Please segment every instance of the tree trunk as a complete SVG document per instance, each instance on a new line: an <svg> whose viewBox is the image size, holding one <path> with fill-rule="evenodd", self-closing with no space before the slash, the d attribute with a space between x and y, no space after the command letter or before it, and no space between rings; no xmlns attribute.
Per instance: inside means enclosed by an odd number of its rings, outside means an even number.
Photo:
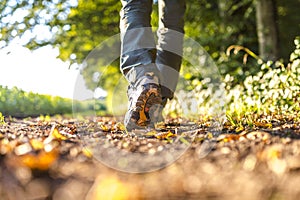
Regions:
<svg viewBox="0 0 300 200"><path fill-rule="evenodd" d="M271 60L276 61L279 57L279 43L278 30L278 26L276 22L277 11L276 7L275 0L257 0L256 9L256 15L257 29L259 48L259 53L261 58L266 61Z"/></svg>

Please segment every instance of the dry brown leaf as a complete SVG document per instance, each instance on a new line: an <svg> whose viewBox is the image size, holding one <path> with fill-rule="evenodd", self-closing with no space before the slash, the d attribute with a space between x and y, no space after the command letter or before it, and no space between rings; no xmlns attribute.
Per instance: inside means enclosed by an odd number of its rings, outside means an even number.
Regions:
<svg viewBox="0 0 300 200"><path fill-rule="evenodd" d="M254 122L255 125L259 127L266 128L272 128L272 124L270 123L258 122Z"/></svg>

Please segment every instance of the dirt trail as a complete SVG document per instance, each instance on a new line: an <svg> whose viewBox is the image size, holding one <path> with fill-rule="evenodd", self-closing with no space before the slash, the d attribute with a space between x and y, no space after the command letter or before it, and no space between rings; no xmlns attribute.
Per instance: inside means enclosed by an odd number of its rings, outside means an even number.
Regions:
<svg viewBox="0 0 300 200"><path fill-rule="evenodd" d="M136 134L126 133L121 124L115 122L109 118L102 118L95 121L86 121L79 125L70 120L62 119L46 122L42 122L35 119L29 120L14 120L0 126L0 150L1 156L0 181L0 199L54 199L58 200L85 199L231 199L299 199L300 193L300 124L289 121L260 124L250 130L244 130L237 133L228 126L224 126L221 134L216 135L210 132L209 125L202 123L183 123L179 124L173 123L160 127L155 131L136 132Z"/></svg>

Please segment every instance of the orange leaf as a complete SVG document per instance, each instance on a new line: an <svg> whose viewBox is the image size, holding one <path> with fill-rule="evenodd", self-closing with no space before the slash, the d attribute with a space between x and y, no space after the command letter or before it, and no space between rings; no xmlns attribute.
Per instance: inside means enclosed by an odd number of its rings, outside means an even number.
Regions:
<svg viewBox="0 0 300 200"><path fill-rule="evenodd" d="M38 155L32 154L28 154L21 156L20 157L21 163L27 167L32 168L30 169L46 170L56 161L58 156L58 152L55 150L54 150L50 152L41 151Z"/></svg>
<svg viewBox="0 0 300 200"><path fill-rule="evenodd" d="M233 134L223 134L225 135L221 135L218 139L224 142L227 142L239 140L240 136L241 135Z"/></svg>

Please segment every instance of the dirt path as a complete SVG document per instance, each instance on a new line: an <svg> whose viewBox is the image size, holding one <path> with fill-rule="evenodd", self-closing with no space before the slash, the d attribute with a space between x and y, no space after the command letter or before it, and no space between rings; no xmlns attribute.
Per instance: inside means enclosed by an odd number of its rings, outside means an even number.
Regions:
<svg viewBox="0 0 300 200"><path fill-rule="evenodd" d="M116 123L110 118L100 118L78 124L71 120L59 119L47 122L42 122L35 119L29 120L14 120L0 126L0 150L1 156L0 181L0 199L74 199L78 200L83 199L277 199L299 199L300 193L300 124L290 120L280 121L276 120L269 123L262 122L250 130L242 130L237 133L228 126L223 127L221 134L212 133L208 123L200 122L195 123L181 122L180 125L174 121L164 126L157 127L157 131L136 131L135 134L126 132L120 123Z"/></svg>

